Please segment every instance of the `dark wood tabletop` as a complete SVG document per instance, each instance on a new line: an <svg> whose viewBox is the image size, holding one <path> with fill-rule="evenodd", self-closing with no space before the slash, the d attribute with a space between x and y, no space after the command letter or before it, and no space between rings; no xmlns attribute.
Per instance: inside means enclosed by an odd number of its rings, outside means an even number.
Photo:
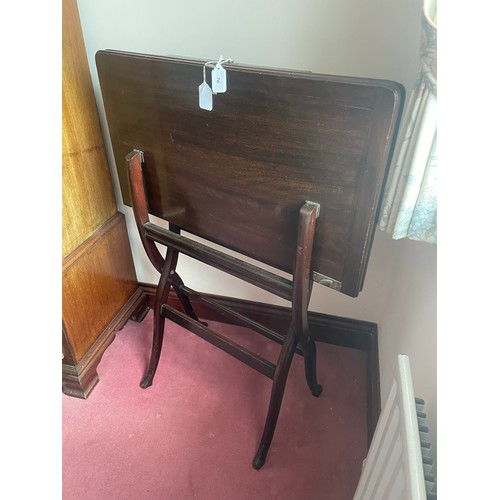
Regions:
<svg viewBox="0 0 500 500"><path fill-rule="evenodd" d="M96 54L97 67L118 176L124 203L131 204L125 156L136 148L144 152L144 174L150 213L196 235L291 274L296 250L298 212L306 200L321 205L316 227L312 264L314 280L354 297L362 289L384 183L402 108L405 88L394 82L227 64L227 92L213 96L213 111L199 108L198 87L203 80L203 65L205 61L103 50ZM206 78L210 85L210 70Z"/></svg>

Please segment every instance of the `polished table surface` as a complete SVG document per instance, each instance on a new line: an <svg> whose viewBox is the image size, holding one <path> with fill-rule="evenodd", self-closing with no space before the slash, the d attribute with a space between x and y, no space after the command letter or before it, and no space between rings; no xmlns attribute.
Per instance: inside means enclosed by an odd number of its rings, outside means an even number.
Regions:
<svg viewBox="0 0 500 500"><path fill-rule="evenodd" d="M96 53L96 62L123 200L130 205L131 201L125 157L134 149L142 150L145 160L145 180L150 213L201 237L286 272L292 274L296 248L298 211L306 200L321 205L315 234L312 266L314 280L348 295L357 297L363 285L384 182L404 99L404 88L394 82L227 64L228 91L214 96L213 111L199 109L198 87L203 80L203 61L105 50Z"/></svg>

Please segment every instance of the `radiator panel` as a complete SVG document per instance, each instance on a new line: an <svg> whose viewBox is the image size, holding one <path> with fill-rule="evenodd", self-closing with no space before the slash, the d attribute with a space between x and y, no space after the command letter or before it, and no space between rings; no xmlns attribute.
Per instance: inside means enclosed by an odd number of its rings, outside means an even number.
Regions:
<svg viewBox="0 0 500 500"><path fill-rule="evenodd" d="M368 454L364 462L362 474L355 493L354 500L427 500L427 496L419 426L416 403L413 387L409 358L405 355L398 355L394 379L386 402L381 413Z"/></svg>

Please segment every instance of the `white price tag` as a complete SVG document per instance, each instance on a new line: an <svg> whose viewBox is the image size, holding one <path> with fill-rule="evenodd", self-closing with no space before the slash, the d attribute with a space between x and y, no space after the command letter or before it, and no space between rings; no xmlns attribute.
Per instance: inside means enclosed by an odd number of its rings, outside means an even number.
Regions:
<svg viewBox="0 0 500 500"><path fill-rule="evenodd" d="M215 68L212 71L212 88L214 93L222 93L226 92L227 88L226 71L219 62L217 63Z"/></svg>
<svg viewBox="0 0 500 500"><path fill-rule="evenodd" d="M220 56L219 61L208 62L203 65L203 81L199 88L199 104L200 108L210 111L213 109L213 94L222 93L226 92L227 88L226 70L221 66L225 63L234 61L230 59L224 59ZM212 89L207 82L206 75L206 67L208 66L213 67L212 74Z"/></svg>
<svg viewBox="0 0 500 500"><path fill-rule="evenodd" d="M210 111L213 109L212 89L211 88L206 81L202 81L204 82L199 86L199 104L200 108Z"/></svg>

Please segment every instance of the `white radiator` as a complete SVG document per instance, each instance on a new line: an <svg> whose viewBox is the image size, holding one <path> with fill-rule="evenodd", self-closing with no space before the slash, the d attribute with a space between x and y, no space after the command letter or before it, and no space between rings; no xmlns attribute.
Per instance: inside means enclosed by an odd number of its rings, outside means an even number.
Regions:
<svg viewBox="0 0 500 500"><path fill-rule="evenodd" d="M433 474L434 465L430 455L430 444L427 439L428 430L425 424L424 402L414 396L409 358L405 355L398 355L395 377L388 397L379 419L353 500L430 500L436 498L436 485Z"/></svg>

